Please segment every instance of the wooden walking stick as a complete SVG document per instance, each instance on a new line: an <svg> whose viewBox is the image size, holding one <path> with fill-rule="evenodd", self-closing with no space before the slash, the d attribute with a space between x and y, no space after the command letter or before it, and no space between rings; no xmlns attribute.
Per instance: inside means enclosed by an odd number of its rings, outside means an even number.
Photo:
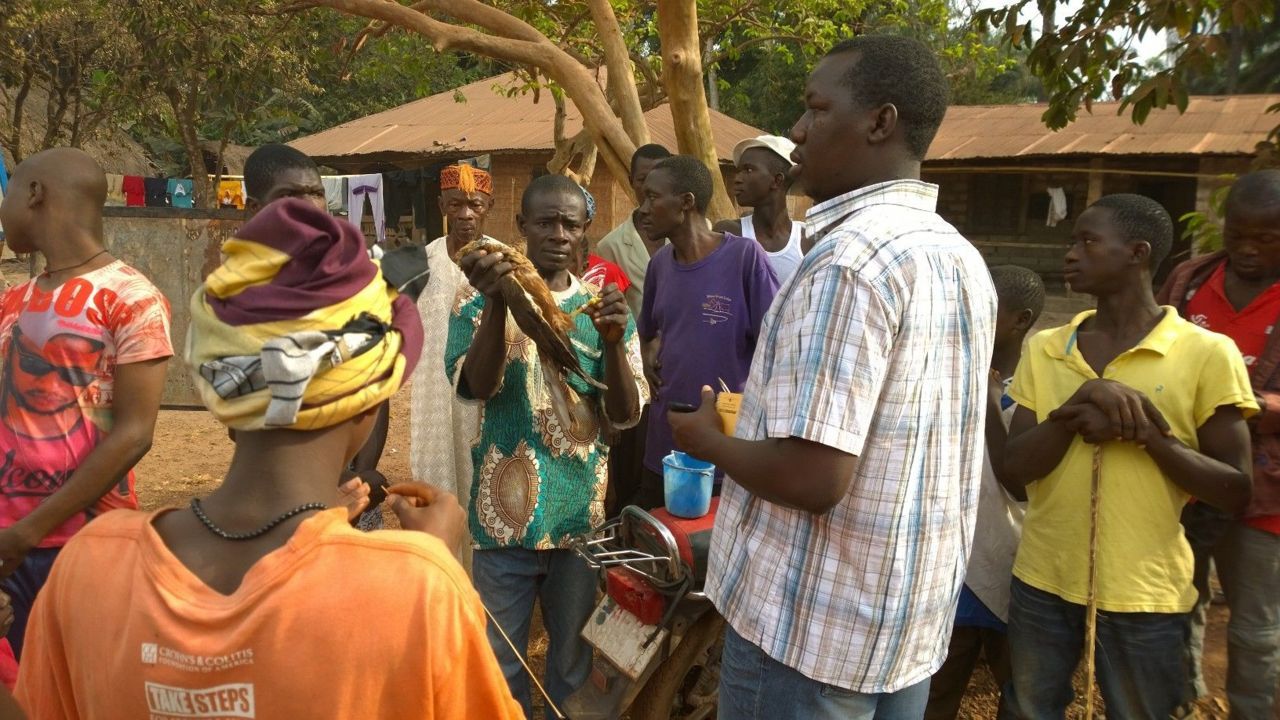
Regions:
<svg viewBox="0 0 1280 720"><path fill-rule="evenodd" d="M1090 506L1090 520L1088 577L1085 628L1086 657L1085 720L1092 720L1094 716L1095 657L1097 608L1097 561L1099 526L1100 487L1101 473L1102 444L1097 444L1093 449Z"/></svg>

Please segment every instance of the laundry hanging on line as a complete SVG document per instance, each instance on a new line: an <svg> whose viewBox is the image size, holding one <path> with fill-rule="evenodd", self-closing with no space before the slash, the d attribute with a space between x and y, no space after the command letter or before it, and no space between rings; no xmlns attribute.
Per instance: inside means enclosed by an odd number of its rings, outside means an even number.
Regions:
<svg viewBox="0 0 1280 720"><path fill-rule="evenodd" d="M347 176L348 194L348 209L350 222L360 229L364 210L366 197L369 202L377 240L380 244L385 242L385 224L384 203L385 199L382 188L383 179L381 174Z"/></svg>
<svg viewBox="0 0 1280 720"><path fill-rule="evenodd" d="M119 174L111 174L106 174L107 184L107 194L105 204L107 206L122 206L126 205L126 199L123 186L124 176Z"/></svg>
<svg viewBox="0 0 1280 720"><path fill-rule="evenodd" d="M233 207L242 210L245 208L245 201L246 193L243 181L238 179L222 179L218 186L218 206L221 208L229 208Z"/></svg>
<svg viewBox="0 0 1280 720"><path fill-rule="evenodd" d="M191 209L194 205L194 182L190 179L170 178L168 181L167 192L171 206L176 208Z"/></svg>
<svg viewBox="0 0 1280 720"><path fill-rule="evenodd" d="M168 198L168 177L145 177L144 180L145 203L147 207L166 207L169 205Z"/></svg>

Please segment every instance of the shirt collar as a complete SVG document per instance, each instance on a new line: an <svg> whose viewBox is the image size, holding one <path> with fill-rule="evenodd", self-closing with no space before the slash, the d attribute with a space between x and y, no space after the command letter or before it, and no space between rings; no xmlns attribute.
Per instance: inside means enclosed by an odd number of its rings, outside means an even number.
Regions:
<svg viewBox="0 0 1280 720"><path fill-rule="evenodd" d="M1164 313L1160 321L1138 344L1121 354L1142 350L1148 350L1161 355L1166 355L1180 335L1181 326L1185 322L1178 314L1176 308L1169 306L1161 306ZM1073 355L1080 355L1077 341L1080 324L1096 314L1096 308L1079 313L1068 324L1061 327L1055 332L1050 342L1046 344L1045 350L1050 356L1061 359Z"/></svg>
<svg viewBox="0 0 1280 720"><path fill-rule="evenodd" d="M811 236L831 230L831 226L853 213L875 205L896 205L927 212L935 212L937 203L938 185L912 179L901 179L872 185L857 189L815 205L806 214L805 224L807 233Z"/></svg>
<svg viewBox="0 0 1280 720"><path fill-rule="evenodd" d="M1280 291L1280 282L1273 284L1257 296L1244 307L1237 309L1226 294L1225 283L1225 274L1227 263L1223 262L1219 264L1202 284L1197 292L1209 292L1220 300L1224 307L1229 308L1232 316L1237 317L1243 316L1260 309L1274 301L1276 296ZM1193 292L1186 297L1189 300Z"/></svg>
<svg viewBox="0 0 1280 720"><path fill-rule="evenodd" d="M558 291L551 291L553 296L557 303L561 303L577 294L581 288L581 284L578 279L573 273L569 273L569 278L570 282L569 287L564 290Z"/></svg>
<svg viewBox="0 0 1280 720"><path fill-rule="evenodd" d="M626 217L625 224L625 229L622 235L622 240L629 245L639 247L643 247L644 243L635 224L635 210Z"/></svg>

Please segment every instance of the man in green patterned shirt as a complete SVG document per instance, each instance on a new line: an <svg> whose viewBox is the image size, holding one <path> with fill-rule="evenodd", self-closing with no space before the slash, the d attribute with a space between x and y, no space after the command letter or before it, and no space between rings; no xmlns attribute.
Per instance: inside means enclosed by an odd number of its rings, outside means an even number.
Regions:
<svg viewBox="0 0 1280 720"><path fill-rule="evenodd" d="M574 376L563 378L540 361L535 345L513 322L498 289L500 279L514 268L501 254L477 251L462 258L460 265L471 283L460 291L450 323L444 363L462 399L481 403L481 431L472 446L474 480L467 509L474 548L473 577L480 596L506 634L525 653L535 597L540 599L549 640L546 689L557 706L588 679L592 652L578 634L595 607L595 574L567 546L567 538L602 522L609 450L602 440L603 424L622 429L636 423L647 394L635 331L623 294L612 284L600 291L600 302L575 316L570 341L585 372L610 388L603 392ZM591 221L585 192L566 177L550 175L535 179L525 191L516 221L527 242L527 254L563 310L570 312L588 303L598 291L569 273L577 246ZM491 623L489 637L513 693L530 715L530 685L519 660Z"/></svg>

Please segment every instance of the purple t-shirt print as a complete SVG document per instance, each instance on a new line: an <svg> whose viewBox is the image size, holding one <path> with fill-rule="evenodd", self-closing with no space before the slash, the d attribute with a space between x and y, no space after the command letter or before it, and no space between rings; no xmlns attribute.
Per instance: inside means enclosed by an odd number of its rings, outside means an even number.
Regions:
<svg viewBox="0 0 1280 720"><path fill-rule="evenodd" d="M754 241L726 233L720 246L708 256L693 264L681 264L675 260L674 247L669 244L652 257L645 279L644 300L637 328L644 341L661 335L660 356L662 385L655 396L648 426L644 462L646 468L661 474L663 457L675 448L666 414L670 402L699 404L702 385L718 388L721 379L734 393L743 391L763 318L780 286L764 250Z"/></svg>
<svg viewBox="0 0 1280 720"><path fill-rule="evenodd" d="M708 295L702 307L704 317L709 324L713 325L729 321L732 316L733 305L732 298L721 295Z"/></svg>

